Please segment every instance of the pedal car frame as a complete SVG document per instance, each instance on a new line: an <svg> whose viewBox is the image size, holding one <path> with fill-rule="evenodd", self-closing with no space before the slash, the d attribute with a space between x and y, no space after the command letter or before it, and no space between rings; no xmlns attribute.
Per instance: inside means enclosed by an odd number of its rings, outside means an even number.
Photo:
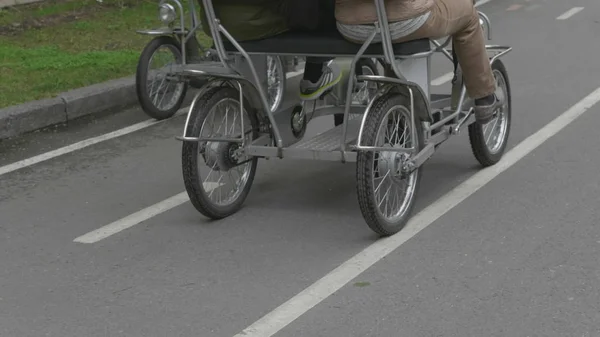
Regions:
<svg viewBox="0 0 600 337"><path fill-rule="evenodd" d="M184 65L182 73L191 78L204 78L209 82L194 98L185 123L183 135L176 138L183 141L182 161L185 186L192 203L202 214L213 219L224 218L238 211L247 195L254 177L257 158L281 158L357 162L357 191L362 214L370 228L382 236L395 234L405 226L413 207L422 165L433 155L440 144L468 126L472 151L483 166L493 165L502 157L509 133L511 117L510 87L505 67L499 58L511 51L511 46L485 45L505 105L496 112L492 131L496 136L485 135L484 126L475 123L472 100L468 96L458 67L455 71L457 81L453 81L453 95L436 95L431 93L431 57L440 52L453 63L452 51L446 49L452 40L449 36L443 43L427 39L394 44L390 36L384 0L374 0L378 18L368 39L361 45L348 42L337 33L313 35L287 33L261 41L237 42L216 17L211 0L202 0L219 62ZM346 68L342 82L324 97L323 104L300 103L270 110L267 100L264 68L266 55L335 57L335 62ZM211 186L197 175L202 160L214 171L224 174L238 165L249 165L249 171L240 176L240 189L229 203L220 203L210 199L223 184L221 178ZM236 103L241 117L237 125L225 128L241 127L236 137L220 135L207 137L200 134L207 128L208 116L218 103L228 101ZM388 216L377 197L379 186L375 186L375 179L389 179L392 183L407 180L406 196L400 197L401 191L388 189L385 195L398 201L400 210ZM310 139L303 139L306 125L313 117L343 114L343 123ZM363 58L376 58L386 67L384 75L355 75L356 66ZM376 91L367 104L356 104L351 100L357 81L377 84ZM490 20L483 13L479 13L482 26L486 26L489 40L491 36ZM382 145L378 134L393 125L397 134L383 137ZM391 144L394 137L409 142L410 146ZM404 122L396 122L395 111ZM374 43L376 36L381 36L380 43ZM220 124L227 124L227 113ZM487 143L494 138L494 146ZM250 117L245 121L244 112ZM360 119L349 118L363 115Z"/></svg>

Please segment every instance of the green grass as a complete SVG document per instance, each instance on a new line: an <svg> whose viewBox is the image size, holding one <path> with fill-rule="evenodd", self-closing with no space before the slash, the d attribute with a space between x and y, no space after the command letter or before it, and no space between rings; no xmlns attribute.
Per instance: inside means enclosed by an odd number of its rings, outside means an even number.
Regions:
<svg viewBox="0 0 600 337"><path fill-rule="evenodd" d="M140 53L151 37L135 33L137 29L156 28L162 26L157 17L157 1L135 0L104 0L102 4L94 0L52 0L42 5L0 11L0 94L0 108L33 100L52 97L64 91L134 74ZM206 39L198 33L200 39Z"/></svg>
<svg viewBox="0 0 600 337"><path fill-rule="evenodd" d="M3 58L0 62L0 71L3 75L0 81L0 106L10 106L32 100L52 97L61 92L125 76L131 75L135 68L139 52L132 50L108 51L94 51L75 53L70 53L53 46L33 48L22 48L11 45L1 45L0 54Z"/></svg>

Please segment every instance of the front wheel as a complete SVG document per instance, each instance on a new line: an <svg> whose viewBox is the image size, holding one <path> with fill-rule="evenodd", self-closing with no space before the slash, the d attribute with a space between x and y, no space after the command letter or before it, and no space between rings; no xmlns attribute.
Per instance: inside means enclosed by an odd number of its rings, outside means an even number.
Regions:
<svg viewBox="0 0 600 337"><path fill-rule="evenodd" d="M242 144L234 142L210 141L184 142L182 150L182 165L184 182L189 198L196 209L202 214L212 219L221 219L231 215L239 210L248 195L255 176L257 164L257 158L244 155ZM190 124L186 133L188 137L239 139L244 135L246 144L251 143L258 135L259 124L256 116L252 111L248 102L244 102L244 111L240 111L239 91L230 87L215 87L208 90L197 102L191 112ZM244 118L244 131L241 127L242 118Z"/></svg>
<svg viewBox="0 0 600 337"><path fill-rule="evenodd" d="M160 120L166 119L172 117L181 106L187 90L187 83L179 80L173 70L174 66L182 64L182 55L179 42L175 38L168 36L159 36L150 41L141 54L138 62L136 74L136 90L139 102L144 112L151 117ZM156 65L156 69L150 68Z"/></svg>
<svg viewBox="0 0 600 337"><path fill-rule="evenodd" d="M424 141L421 123L416 120L413 126L410 115L410 102L406 97L396 93L388 93L376 99L366 119L361 143L365 146L372 146L397 149L415 149L411 154L391 151L365 151L359 150L357 157L356 175L358 200L362 214L369 227L375 232L383 237L395 234L405 226L412 211L421 177L421 167L409 171L405 170L404 166L407 160L415 156L424 147ZM416 132L416 139L413 143L411 132Z"/></svg>
<svg viewBox="0 0 600 337"><path fill-rule="evenodd" d="M511 111L511 95L509 81L505 66L500 60L495 60L492 65L492 71L495 79L499 94L504 96L504 105L499 108L494 119L484 125L482 125L476 122L471 124L468 129L470 142L473 154L480 164L484 167L492 166L498 162L503 156L507 143L509 135L512 116Z"/></svg>

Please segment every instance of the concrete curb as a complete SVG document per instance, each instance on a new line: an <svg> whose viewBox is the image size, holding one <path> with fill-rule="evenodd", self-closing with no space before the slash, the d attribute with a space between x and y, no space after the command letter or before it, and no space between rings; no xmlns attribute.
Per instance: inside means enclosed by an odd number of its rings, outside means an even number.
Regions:
<svg viewBox="0 0 600 337"><path fill-rule="evenodd" d="M56 125L65 123L84 116L111 111L121 111L126 108L138 105L138 100L135 85L135 76L125 77L61 93L55 98L39 100L0 109L0 140L11 138L30 132ZM192 86L188 86L188 92L181 107L185 107L190 104L195 90Z"/></svg>
<svg viewBox="0 0 600 337"><path fill-rule="evenodd" d="M23 104L0 109L0 140L17 136L22 134L58 124L63 124L80 117L88 115L131 106L138 102L135 87L135 76L113 80L65 92L54 98L28 102Z"/></svg>
<svg viewBox="0 0 600 337"><path fill-rule="evenodd" d="M23 5L37 2L41 2L45 0L0 0L0 8L10 7L15 6Z"/></svg>

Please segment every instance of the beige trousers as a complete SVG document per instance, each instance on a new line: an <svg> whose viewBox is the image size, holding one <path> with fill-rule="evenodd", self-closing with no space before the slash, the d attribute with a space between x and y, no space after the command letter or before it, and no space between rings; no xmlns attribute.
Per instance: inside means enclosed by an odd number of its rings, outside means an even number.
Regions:
<svg viewBox="0 0 600 337"><path fill-rule="evenodd" d="M462 70L467 91L470 98L475 99L481 98L491 94L495 91L495 82L485 48L484 37L479 20L479 17L472 0L435 0L435 4L427 21L416 32L393 42L402 42L424 38L439 39L452 35L455 52Z"/></svg>

